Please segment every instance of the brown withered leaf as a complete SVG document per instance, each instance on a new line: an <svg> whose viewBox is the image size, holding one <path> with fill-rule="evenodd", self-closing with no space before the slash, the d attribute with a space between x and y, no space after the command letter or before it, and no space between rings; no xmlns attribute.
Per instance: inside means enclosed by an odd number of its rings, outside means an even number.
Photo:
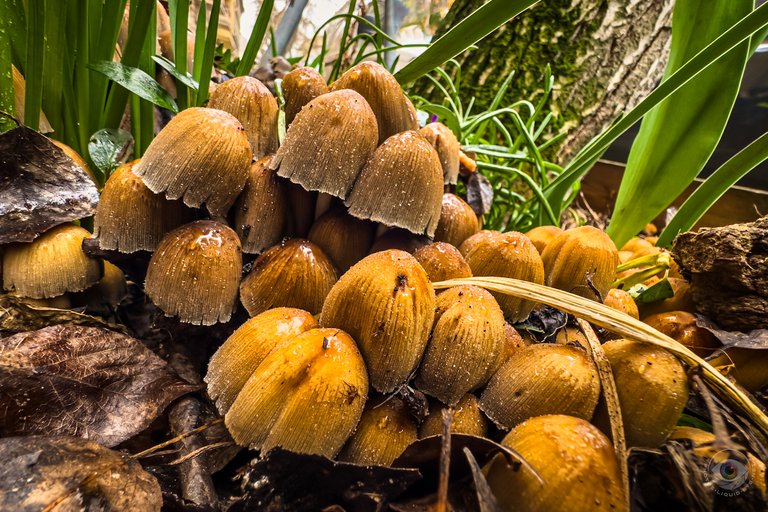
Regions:
<svg viewBox="0 0 768 512"><path fill-rule="evenodd" d="M0 296L0 336L36 330L53 325L68 323L86 326L101 327L113 330L123 331L122 327L108 324L99 318L70 310L45 307L32 304L25 298L6 294Z"/></svg>
<svg viewBox="0 0 768 512"><path fill-rule="evenodd" d="M167 364L137 340L126 335L100 328L63 324L0 339L0 436L29 434L70 435L90 439L109 447L119 444L146 428L172 400L199 387L187 383L170 370Z"/></svg>
<svg viewBox="0 0 768 512"><path fill-rule="evenodd" d="M70 158L44 135L25 127L17 127L0 135L0 244L15 242L29 242L50 228L62 223L92 215L99 200L98 192L91 178Z"/></svg>
<svg viewBox="0 0 768 512"><path fill-rule="evenodd" d="M108 510L113 512L144 511L159 511L162 503L161 489L154 477L142 469L139 463L90 441L69 437L26 436L0 439L0 459L4 460L0 468L0 510L24 512L51 510L59 512Z"/></svg>
<svg viewBox="0 0 768 512"><path fill-rule="evenodd" d="M484 215L490 211L493 200L494 193L491 185L487 178L478 172L475 172L470 175L466 185L467 194L467 202L477 215Z"/></svg>

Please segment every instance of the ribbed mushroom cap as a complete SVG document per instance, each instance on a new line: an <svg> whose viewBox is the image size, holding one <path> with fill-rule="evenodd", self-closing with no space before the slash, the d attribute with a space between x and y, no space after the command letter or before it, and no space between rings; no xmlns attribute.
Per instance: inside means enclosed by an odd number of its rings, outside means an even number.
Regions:
<svg viewBox="0 0 768 512"><path fill-rule="evenodd" d="M252 156L251 148L243 126L233 115L220 110L196 107L184 110L172 119L151 143L140 162L132 170L140 176L149 189L156 193L164 192L167 199L182 199L187 206L198 207L204 204L212 215L224 215L245 185Z"/></svg>
<svg viewBox="0 0 768 512"><path fill-rule="evenodd" d="M225 417L225 424L236 443L266 452L276 446L300 453L318 454L332 457L338 452L357 426L367 399L368 381L365 365L353 339L340 329L320 328L309 330L290 339L277 347L260 363L238 395Z"/></svg>
<svg viewBox="0 0 768 512"><path fill-rule="evenodd" d="M376 117L378 128L379 143L396 134L405 131L418 129L418 123L414 106L406 96L394 76L382 66L375 62L366 61L358 64L349 69L330 86L331 91L350 89L361 94L371 107Z"/></svg>
<svg viewBox="0 0 768 512"><path fill-rule="evenodd" d="M606 295L603 302L605 305L622 312L636 319L639 319L639 310L637 305L631 295L627 291L619 289L613 288L612 287Z"/></svg>
<svg viewBox="0 0 768 512"><path fill-rule="evenodd" d="M458 247L467 239L478 232L480 227L478 219L476 215L468 203L458 196L451 193L445 193L442 197L442 202L440 218L434 236L435 241L439 241L446 242Z"/></svg>
<svg viewBox="0 0 768 512"><path fill-rule="evenodd" d="M244 253L257 254L279 242L286 232L289 221L290 213L287 193L285 189L286 183L278 178L275 173L267 167L271 157L264 157L251 165L247 182L243 191L236 201L234 208L234 228L241 239Z"/></svg>
<svg viewBox="0 0 768 512"><path fill-rule="evenodd" d="M313 314L319 313L328 294L337 279L337 273L331 261L318 246L306 240L292 239L272 247L259 256L254 263L251 271L240 285L241 302L251 317L274 307L293 307L306 310Z"/></svg>
<svg viewBox="0 0 768 512"><path fill-rule="evenodd" d="M437 242L432 244L421 247L414 252L414 256L425 270L429 278L433 283L445 280L472 277L471 269L459 252L454 246L444 242Z"/></svg>
<svg viewBox="0 0 768 512"><path fill-rule="evenodd" d="M139 160L135 160L118 167L108 179L102 191L94 219L94 237L98 238L100 249L114 250L124 253L132 253L140 250L154 251L165 234L183 224L192 220L192 213L179 201L169 201L161 194L154 194L132 170Z"/></svg>
<svg viewBox="0 0 768 512"><path fill-rule="evenodd" d="M69 146L55 139L50 139L52 143L64 152L66 156L73 160L89 177L95 184L99 183L87 163L79 153Z"/></svg>
<svg viewBox="0 0 768 512"><path fill-rule="evenodd" d="M564 231L556 226L540 226L527 231L526 235L532 242L540 254L543 252L547 244Z"/></svg>
<svg viewBox="0 0 768 512"><path fill-rule="evenodd" d="M376 226L371 222L355 218L349 215L342 209L334 208L325 213L316 220L309 233L308 239L322 248L335 264L341 275L353 265L365 257L368 253L374 240Z"/></svg>
<svg viewBox="0 0 768 512"><path fill-rule="evenodd" d="M377 252L394 249L401 250L413 254L420 248L430 244L432 240L428 237L424 235L416 235L407 230L400 228L392 228L385 231L378 236L371 247L369 253L373 254Z"/></svg>
<svg viewBox="0 0 768 512"><path fill-rule="evenodd" d="M278 171L278 175L300 185L307 190L323 192L343 199L347 197L361 170L376 148L378 137L375 116L364 98L354 91L344 90L322 95L309 102L294 119L286 133L285 139L269 166Z"/></svg>
<svg viewBox="0 0 768 512"><path fill-rule="evenodd" d="M282 88L285 100L285 117L286 127L290 126L295 117L305 105L315 98L330 91L324 79L314 68L306 67L299 67L284 75L282 83Z"/></svg>
<svg viewBox="0 0 768 512"><path fill-rule="evenodd" d="M503 313L493 297L487 290L474 286L457 286L437 295L434 327L415 382L416 388L449 405L454 405L467 393L486 384L499 367L504 350L505 338Z"/></svg>
<svg viewBox="0 0 768 512"><path fill-rule="evenodd" d="M453 420L451 424L451 432L454 433L472 435L482 437L487 436L488 422L481 410L477 399L473 394L466 394L453 408ZM419 427L419 439L437 435L442 435L443 431L443 422L442 411L449 407L433 400L430 404L428 415Z"/></svg>
<svg viewBox="0 0 768 512"><path fill-rule="evenodd" d="M6 246L3 256L3 268L2 273L4 289L14 292L18 295L38 299L55 297L65 293L82 291L98 282L102 275L103 270L99 261L86 256L82 249L83 240L90 237L90 233L83 228L69 224L64 224L49 230L30 243L17 243Z"/></svg>
<svg viewBox="0 0 768 512"><path fill-rule="evenodd" d="M485 234L481 232L465 241L462 248L469 244L471 248L463 255L470 267L474 276L495 276L519 279L543 285L544 279L544 269L541 257L529 239L519 232L495 233ZM504 312L506 318L512 322L518 322L526 319L535 304L521 299L498 293L493 293L496 299Z"/></svg>
<svg viewBox="0 0 768 512"><path fill-rule="evenodd" d="M305 311L292 308L276 308L264 312L250 319L241 326L227 339L210 360L205 378L208 394L215 403L220 415L226 413L252 374L275 347L302 333L318 326L313 316Z"/></svg>
<svg viewBox="0 0 768 512"><path fill-rule="evenodd" d="M407 381L423 355L435 314L435 293L423 269L411 255L402 251L390 250L368 256L349 269L330 291L323 306L320 318L321 325L342 328L355 338L368 365L372 386L380 392L389 392Z"/></svg>
<svg viewBox="0 0 768 512"><path fill-rule="evenodd" d="M417 440L417 426L406 404L401 399L394 397L388 397L368 404L362 416L355 432L345 445L338 458L341 461L364 465L390 466L403 452L408 446Z"/></svg>
<svg viewBox="0 0 768 512"><path fill-rule="evenodd" d="M208 107L228 112L237 118L245 130L252 149L254 160L275 152L278 146L277 127L279 109L276 99L265 85L255 78L248 76L239 76L219 84L210 96Z"/></svg>
<svg viewBox="0 0 768 512"><path fill-rule="evenodd" d="M540 343L523 348L512 354L491 379L480 399L480 407L498 426L510 428L532 417L548 414L566 414L586 419L591 418L596 408L600 392L600 383L596 368L590 356L583 349L572 346Z"/></svg>
<svg viewBox="0 0 768 512"><path fill-rule="evenodd" d="M454 185L458 182L460 144L453 132L446 126L439 122L434 122L428 124L419 130L419 133L427 139L435 148L439 156L443 170L444 184Z"/></svg>
<svg viewBox="0 0 768 512"><path fill-rule="evenodd" d="M284 179L280 178L285 185L287 193L290 210L290 220L289 233L291 237L307 238L309 231L315 220L315 214L319 192L307 191L301 186Z"/></svg>
<svg viewBox="0 0 768 512"><path fill-rule="evenodd" d="M563 415L547 415L530 419L513 430L503 439L502 444L514 450L533 467L543 480L543 484L530 471L510 465L503 456L497 456L487 470L487 480L502 510L522 512L547 511L572 512L595 511L627 512L623 487L619 466L613 447L607 437L598 429L585 420Z"/></svg>
<svg viewBox="0 0 768 512"><path fill-rule="evenodd" d="M408 131L394 135L386 140L373 154L361 172L346 202L350 214L359 218L372 220L386 225L404 228L416 234L425 234L432 237L440 219L443 190L442 173L438 156L433 147L415 131Z"/></svg>
<svg viewBox="0 0 768 512"><path fill-rule="evenodd" d="M145 293L167 316L178 316L182 322L200 325L210 325L220 322L228 322L235 307L242 268L242 261L240 241L235 232L225 225L214 221L197 221L180 227L166 235L151 258L145 281Z"/></svg>
<svg viewBox="0 0 768 512"><path fill-rule="evenodd" d="M491 230L482 230L468 238L460 245L458 247L460 253L465 259L469 253L474 247L491 239L500 233L499 231Z"/></svg>

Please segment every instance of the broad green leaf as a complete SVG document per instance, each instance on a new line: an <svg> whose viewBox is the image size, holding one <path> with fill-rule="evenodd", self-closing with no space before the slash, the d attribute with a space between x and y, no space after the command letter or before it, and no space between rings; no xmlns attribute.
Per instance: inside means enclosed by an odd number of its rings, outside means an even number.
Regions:
<svg viewBox="0 0 768 512"><path fill-rule="evenodd" d="M134 141L130 133L126 131L118 129L102 129L92 135L88 144L88 149L91 160L102 175L102 182L107 179L114 169L126 160L127 153L129 153Z"/></svg>
<svg viewBox="0 0 768 512"><path fill-rule="evenodd" d="M429 48L394 75L399 82L404 85L428 73L445 62L451 59L519 14L538 2L538 0L490 0L467 17L431 44Z"/></svg>
<svg viewBox="0 0 768 512"><path fill-rule="evenodd" d="M258 52L262 45L269 23L274 4L274 0L262 0L257 18L251 34L244 50L240 61L236 70L236 76L243 76L249 74L257 56Z"/></svg>
<svg viewBox="0 0 768 512"><path fill-rule="evenodd" d="M732 186L741 178L768 158L768 132L766 132L722 165L698 187L684 203L664 230L656 244L661 247L668 247L678 233L690 230L714 203Z"/></svg>
<svg viewBox="0 0 768 512"><path fill-rule="evenodd" d="M89 68L103 74L127 90L148 101L160 107L165 108L174 112L178 112L177 105L167 92L150 76L145 72L137 68L124 65L120 63L103 61L95 63L89 65Z"/></svg>
<svg viewBox="0 0 768 512"><path fill-rule="evenodd" d="M160 55L153 55L152 60L171 74L175 79L180 81L188 87L196 91L198 90L199 86L198 82L188 73L182 74L171 61Z"/></svg>
<svg viewBox="0 0 768 512"><path fill-rule="evenodd" d="M25 78L26 82L24 124L35 130L39 129L39 118L42 107L44 57L45 21L46 0L28 0L28 9L26 43L27 62L25 62Z"/></svg>
<svg viewBox="0 0 768 512"><path fill-rule="evenodd" d="M713 152L722 135L738 93L747 58L750 53L750 41L746 40L729 51L646 115L631 149L611 221L606 231L618 246L622 245L677 198L701 171ZM683 64L726 30L752 11L753 0L677 0L674 8L670 54L665 73L665 77L678 70Z"/></svg>
<svg viewBox="0 0 768 512"><path fill-rule="evenodd" d="M646 304L666 299L674 296L674 292L668 279L664 278L649 287L640 283L628 291L637 304Z"/></svg>

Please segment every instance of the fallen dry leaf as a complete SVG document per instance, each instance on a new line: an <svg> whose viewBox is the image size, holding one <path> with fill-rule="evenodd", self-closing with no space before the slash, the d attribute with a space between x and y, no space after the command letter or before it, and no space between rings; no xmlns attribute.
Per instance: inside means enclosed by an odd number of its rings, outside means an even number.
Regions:
<svg viewBox="0 0 768 512"><path fill-rule="evenodd" d="M6 294L0 296L0 336L36 330L53 325L68 323L86 326L101 327L113 330L123 331L122 326L110 325L100 318L76 312L71 310L45 307L32 304L25 298Z"/></svg>
<svg viewBox="0 0 768 512"><path fill-rule="evenodd" d="M138 462L129 459L122 454L103 447L93 442L77 438L29 436L0 439L0 459L4 461L0 469L0 510L21 512L47 510L52 512L97 511L108 510L113 512L144 511L159 511L162 503L161 489L155 478L142 469Z"/></svg>
<svg viewBox="0 0 768 512"><path fill-rule="evenodd" d="M71 159L45 136L26 127L17 127L0 135L0 244L15 242L30 242L41 233L59 224L92 215L99 200L98 192L91 178Z"/></svg>
<svg viewBox="0 0 768 512"><path fill-rule="evenodd" d="M100 328L63 324L0 339L0 436L29 434L70 435L90 439L109 447L119 444L146 428L172 400L199 387L185 382L170 369L166 363L137 340L129 336Z"/></svg>

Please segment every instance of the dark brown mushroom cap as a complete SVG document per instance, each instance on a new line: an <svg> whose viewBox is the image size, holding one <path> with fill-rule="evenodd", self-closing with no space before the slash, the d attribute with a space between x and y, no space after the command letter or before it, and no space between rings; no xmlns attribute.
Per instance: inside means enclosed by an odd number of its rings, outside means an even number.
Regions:
<svg viewBox="0 0 768 512"><path fill-rule="evenodd" d="M418 130L418 123L414 106L404 93L400 85L392 74L379 64L375 62L366 61L358 64L348 70L329 87L333 91L348 89L355 90L363 96L371 107L377 119L379 135L379 143L398 133L409 130Z"/></svg>
<svg viewBox="0 0 768 512"><path fill-rule="evenodd" d="M407 230L400 228L392 228L385 231L378 236L370 249L369 254L373 254L382 251L394 249L401 250L414 255L416 250L431 243L431 239L424 235L416 235Z"/></svg>
<svg viewBox="0 0 768 512"><path fill-rule="evenodd" d="M330 91L324 79L314 68L306 67L299 67L287 73L283 78L282 86L285 102L285 117L286 127L290 126L295 117L305 105L315 98Z"/></svg>
<svg viewBox="0 0 768 512"><path fill-rule="evenodd" d="M309 232L308 239L319 246L329 256L341 273L345 272L353 265L365 257L374 241L376 226L371 222L355 218L349 215L341 208L333 208L317 219Z"/></svg>
<svg viewBox="0 0 768 512"><path fill-rule="evenodd" d="M439 156L442 165L444 180L444 184L456 184L458 180L459 170L459 156L461 147L457 138L449 128L440 122L434 122L428 124L419 130L419 133L427 139L435 148Z"/></svg>
<svg viewBox="0 0 768 512"><path fill-rule="evenodd" d="M131 253L142 250L154 251L164 235L179 226L192 220L192 212L179 201L169 201L161 194L154 194L131 170L140 160L136 160L119 166L108 179L102 191L94 219L94 237L99 239L99 248L125 253Z"/></svg>
<svg viewBox="0 0 768 512"><path fill-rule="evenodd" d="M183 199L185 204L192 207L200 207L204 202L211 215L224 215L245 185L252 156L251 148L243 126L233 115L220 110L196 107L184 110L170 121L151 143L142 159L132 170L140 176L149 189L156 193L164 192L167 199Z"/></svg>
<svg viewBox="0 0 768 512"><path fill-rule="evenodd" d="M257 254L279 242L287 230L290 214L286 187L287 183L277 177L274 171L267 167L271 157L264 157L251 165L248 180L244 189L235 204L234 211L234 228L241 240L244 253Z"/></svg>
<svg viewBox="0 0 768 512"><path fill-rule="evenodd" d="M298 114L287 131L284 142L270 164L270 168L277 170L278 175L300 185L307 190L323 192L341 198L346 198L361 170L376 148L378 135L374 113L363 97L355 91L343 90L322 95L309 102Z"/></svg>
<svg viewBox="0 0 768 512"><path fill-rule="evenodd" d="M241 246L238 236L232 229L221 223L202 219L180 227L166 235L151 258L145 281L145 291L151 300L168 316L178 316L182 322L200 325L210 325L229 320L235 307L242 268Z"/></svg>
<svg viewBox="0 0 768 512"><path fill-rule="evenodd" d="M425 234L433 237L440 218L443 190L442 172L438 155L432 146L415 131L406 131L388 138L373 154L361 172L346 202L350 214L359 218L372 220L386 225L404 228L416 234Z"/></svg>
<svg viewBox="0 0 768 512"><path fill-rule="evenodd" d="M277 128L279 108L276 99L265 85L255 78L248 76L240 76L226 81L216 87L210 96L208 107L221 110L230 113L238 119L244 128L251 146L254 160L277 151L278 143Z"/></svg>

